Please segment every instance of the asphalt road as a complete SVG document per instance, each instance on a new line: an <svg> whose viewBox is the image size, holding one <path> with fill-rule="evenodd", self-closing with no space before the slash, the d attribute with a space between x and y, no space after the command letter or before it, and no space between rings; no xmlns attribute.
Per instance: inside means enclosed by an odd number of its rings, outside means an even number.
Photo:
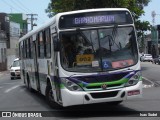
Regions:
<svg viewBox="0 0 160 120"><path fill-rule="evenodd" d="M160 81L159 77L160 65L155 65L151 63L147 63L142 63L142 69L143 77L144 77L151 80L154 84L152 87L147 87L143 89L143 98L126 101L117 106L112 106L108 104L96 104L92 105L78 106L70 107L62 109L54 109L49 107L46 102L44 96L39 94L40 93L34 92L32 93L27 90L23 83L21 79L14 80L10 80L9 75L7 72L2 74L0 72L0 111L20 111L18 112L33 111L37 112L40 111L49 111L46 113L47 112L42 112L42 114L46 114L53 117L46 117L47 120L51 119L52 120L66 120L70 119L75 120L75 119L86 120L104 120L108 119L117 120L115 119L122 120L126 120L130 119L137 120L153 120L151 119L159 120L160 118L160 117L139 117L141 112L144 116L145 114L154 113L160 115L160 87L157 83ZM13 119L17 120L17 118L11 118L9 119ZM41 119L37 118L37 120L40 120L44 118L41 118ZM29 118L22 118L27 120ZM143 111L147 111L146 113ZM112 117L115 116L117 117ZM2 119L1 117L0 120Z"/></svg>
<svg viewBox="0 0 160 120"><path fill-rule="evenodd" d="M160 85L160 65L156 64L152 64L151 62L141 62L142 69L142 73L143 77L149 80L154 83L155 88L156 87L159 87Z"/></svg>

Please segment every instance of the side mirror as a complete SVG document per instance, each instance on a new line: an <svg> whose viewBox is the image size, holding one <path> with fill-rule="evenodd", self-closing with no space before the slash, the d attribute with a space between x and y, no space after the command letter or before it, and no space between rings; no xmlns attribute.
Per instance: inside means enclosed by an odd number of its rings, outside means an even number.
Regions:
<svg viewBox="0 0 160 120"><path fill-rule="evenodd" d="M60 43L57 36L54 36L53 39L53 44L55 53L56 52L60 51Z"/></svg>

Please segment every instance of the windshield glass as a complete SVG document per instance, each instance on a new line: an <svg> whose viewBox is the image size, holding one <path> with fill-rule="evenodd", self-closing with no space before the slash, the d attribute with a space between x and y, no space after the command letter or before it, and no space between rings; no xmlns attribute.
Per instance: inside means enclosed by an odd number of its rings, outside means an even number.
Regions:
<svg viewBox="0 0 160 120"><path fill-rule="evenodd" d="M100 71L105 71L124 68L133 65L137 62L138 58L137 46L136 43L135 34L133 28L134 27L119 27L119 28L115 26L110 28L91 30L82 30L84 31L79 30L70 32L65 32L61 33L61 63L63 68L69 71L79 71L83 72Z"/></svg>
<svg viewBox="0 0 160 120"><path fill-rule="evenodd" d="M19 67L20 66L19 61L20 60L16 60L15 62L14 60L12 67Z"/></svg>

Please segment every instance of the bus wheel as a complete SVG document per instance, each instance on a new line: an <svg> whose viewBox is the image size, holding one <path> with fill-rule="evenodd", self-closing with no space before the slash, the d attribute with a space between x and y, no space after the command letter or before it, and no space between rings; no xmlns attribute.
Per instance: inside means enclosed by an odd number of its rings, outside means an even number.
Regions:
<svg viewBox="0 0 160 120"><path fill-rule="evenodd" d="M48 86L47 84L46 91L46 100L50 107L51 106L53 108L59 109L62 107L56 103L54 99L53 93L50 83Z"/></svg>
<svg viewBox="0 0 160 120"><path fill-rule="evenodd" d="M33 92L33 88L32 90L29 77L27 74L27 89L31 92Z"/></svg>

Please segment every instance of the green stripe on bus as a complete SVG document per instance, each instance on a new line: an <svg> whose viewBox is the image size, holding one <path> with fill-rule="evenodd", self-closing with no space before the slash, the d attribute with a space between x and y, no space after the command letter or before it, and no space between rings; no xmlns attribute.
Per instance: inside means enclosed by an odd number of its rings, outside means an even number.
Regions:
<svg viewBox="0 0 160 120"><path fill-rule="evenodd" d="M125 79L123 79L111 82L107 82L97 83L92 83L88 85L87 86L87 87L100 86L103 84L111 85L122 84L126 83L128 80L126 77Z"/></svg>
<svg viewBox="0 0 160 120"><path fill-rule="evenodd" d="M125 78L123 79L111 82L105 82L95 83L91 83L86 86L88 87L101 86L103 84L111 85L122 84L126 83L129 79L127 78ZM82 87L87 87L83 85L84 84L82 83L77 84ZM64 88L64 84L60 84L60 88L63 89ZM142 76L138 79L141 81L142 81Z"/></svg>
<svg viewBox="0 0 160 120"><path fill-rule="evenodd" d="M62 82L60 85L60 89L64 89L64 84Z"/></svg>
<svg viewBox="0 0 160 120"><path fill-rule="evenodd" d="M140 76L139 81L142 81L142 76Z"/></svg>

